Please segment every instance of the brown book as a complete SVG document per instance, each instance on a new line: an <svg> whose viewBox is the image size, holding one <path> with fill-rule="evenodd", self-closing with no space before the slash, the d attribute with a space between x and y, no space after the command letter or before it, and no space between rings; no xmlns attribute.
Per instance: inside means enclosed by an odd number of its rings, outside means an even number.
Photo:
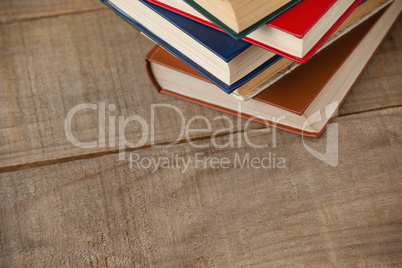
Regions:
<svg viewBox="0 0 402 268"><path fill-rule="evenodd" d="M317 138L322 134L358 79L386 35L397 19L402 9L402 1L394 1L391 5L363 23L320 52L306 64L298 68L275 83L253 98L245 102L239 102L223 92L185 64L172 56L157 45L150 51L146 58L146 65L150 79L159 92L173 96L230 114L288 131L310 137Z"/></svg>

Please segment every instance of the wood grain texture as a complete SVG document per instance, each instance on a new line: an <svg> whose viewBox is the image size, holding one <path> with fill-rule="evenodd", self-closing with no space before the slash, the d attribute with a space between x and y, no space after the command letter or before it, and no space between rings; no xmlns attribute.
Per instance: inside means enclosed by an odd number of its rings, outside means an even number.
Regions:
<svg viewBox="0 0 402 268"><path fill-rule="evenodd" d="M139 115L149 122L151 104L164 103L175 105L189 118L196 115L205 115L212 124L212 130L223 128L227 124L225 120L211 120L221 113L181 101L171 97L158 95L148 81L143 65L143 57L152 46L151 42L142 36L108 9L81 14L72 14L58 17L32 21L19 22L0 26L0 79L0 168L17 166L98 153L113 152L115 148L80 149L72 145L67 139L64 132L64 120L69 110L78 104L103 102L116 105L116 111L106 116L124 116ZM339 114L347 114L385 107L402 105L400 66L400 33L402 28L401 19L397 24L361 81ZM171 142L179 137L180 122L174 111L161 110L157 115L155 141L159 143ZM73 133L77 139L84 142L96 139L98 135L98 118L96 113L79 113L79 120L74 120ZM141 135L140 127L136 125L127 128L126 136L129 141L138 141ZM202 121L196 121L193 128L204 127ZM264 128L260 124L251 123L250 128Z"/></svg>
<svg viewBox="0 0 402 268"><path fill-rule="evenodd" d="M44 1L24 0L2 0L0 3L0 25L14 23L23 20L33 20L42 19L48 17L54 17L71 13L79 13L102 9L106 9L106 7L96 0L77 0L71 1L49 0Z"/></svg>
<svg viewBox="0 0 402 268"><path fill-rule="evenodd" d="M395 106L400 106L402 101L402 28L402 18L398 19L390 35L387 37L367 68L340 111L339 115L342 115L376 109L380 109L386 106L390 107Z"/></svg>
<svg viewBox="0 0 402 268"><path fill-rule="evenodd" d="M108 112L106 116L126 116L139 115L149 122L151 114L150 105L164 103L174 105L183 112L187 120L196 115L203 115L210 119L212 130L223 128L226 120L211 120L222 114L169 97L158 94L149 81L144 66L144 57L154 44L109 10L102 10L85 14L77 14L35 21L0 26L0 35L6 37L0 39L0 141L0 168L8 166L93 153L115 150L115 148L96 148L92 150L76 148L67 140L64 130L64 121L69 110L79 104L88 103L98 104L103 102L117 106L115 112ZM155 143L162 143L176 140L180 133L180 119L174 110L162 107L156 115L155 126ZM87 142L98 138L99 125L97 111L77 113L73 128L73 135L80 141ZM140 139L142 131L139 125L133 124L127 127L126 135L128 140L134 142ZM192 127L203 128L203 121L195 121ZM252 123L249 127L262 128L260 124Z"/></svg>
<svg viewBox="0 0 402 268"><path fill-rule="evenodd" d="M64 132L64 120L68 111L77 104L103 102L116 105L116 112L107 112L106 116L124 116L139 115L149 122L151 104L165 103L175 105L189 118L196 115L204 115L211 123L212 131L228 126L225 120L212 120L221 113L164 95L157 94L148 81L143 65L143 58L153 44L110 11L104 9L95 1L45 1L5 0L0 3L0 267L400 267L402 263L402 200L401 163L402 153L401 132L402 100L401 54L402 22L401 18L373 60L334 121L339 129L339 164L335 169L308 154L301 137L281 131L274 131L254 123L249 126L249 131L241 132L235 124L234 148L218 148L211 146L211 137L203 134L194 135L197 145L208 144L208 148L196 149L186 142L167 148L144 146L128 153L153 158L160 156L171 157L172 153L191 160L184 174L181 168L161 169L130 168L128 161L119 161L114 147L80 149L69 143ZM207 157L229 157L233 163L236 157L275 157L285 159L285 168L203 168L203 163L195 164L195 152ZM156 143L165 143L177 139L181 123L173 111L161 110L156 115ZM87 111L79 113L73 125L73 133L81 142L98 138L98 115ZM306 145L321 152L325 151L327 133L319 140L306 139ZM141 130L138 125L134 124L126 129L127 140L139 140ZM269 148L253 149L247 144L246 137L255 144L269 143ZM225 144L231 136L225 134L217 139L217 144ZM195 121L192 128L205 128L204 122ZM276 147L271 141L276 136Z"/></svg>
<svg viewBox="0 0 402 268"><path fill-rule="evenodd" d="M0 263L2 267L399 267L402 263L402 198L401 164L402 149L400 125L394 123L402 117L402 107L341 117L334 120L339 126L339 167L333 168L317 160L306 151L299 136L283 132L278 138L276 148L254 149L247 145L244 134L239 134L243 144L238 148L217 149L212 147L200 150L185 144L163 149L153 148L137 152L143 157L169 156L173 152L182 157L191 157L190 165L184 175L179 168L153 170L141 168L130 168L128 161L117 161L117 155L59 164L0 175ZM259 169L219 169L196 167L194 159L196 153L202 153L206 157L233 157L236 153L242 157L250 153L250 158L267 156L269 152L285 158L285 168ZM265 129L248 132L249 139L256 144L264 144L272 134ZM326 144L326 136L321 139L307 142L309 146L322 150ZM219 139L223 143L227 140L226 136Z"/></svg>

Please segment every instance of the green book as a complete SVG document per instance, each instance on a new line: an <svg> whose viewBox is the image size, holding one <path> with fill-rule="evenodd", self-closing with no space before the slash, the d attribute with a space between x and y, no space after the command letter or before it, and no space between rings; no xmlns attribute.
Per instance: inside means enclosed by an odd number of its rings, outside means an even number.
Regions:
<svg viewBox="0 0 402 268"><path fill-rule="evenodd" d="M272 20L284 12L298 3L303 0L292 0L273 12L256 22L242 30L238 32L234 30L215 16L194 0L183 0L188 4L213 23L218 27L237 40L241 39L260 27Z"/></svg>

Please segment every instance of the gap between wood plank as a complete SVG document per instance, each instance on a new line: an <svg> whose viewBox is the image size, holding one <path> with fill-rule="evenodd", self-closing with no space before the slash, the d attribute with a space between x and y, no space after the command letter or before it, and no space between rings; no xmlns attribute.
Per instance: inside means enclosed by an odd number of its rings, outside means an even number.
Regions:
<svg viewBox="0 0 402 268"><path fill-rule="evenodd" d="M14 172L24 170L30 169L57 164L70 162L79 160L83 160L97 158L109 155L118 154L120 150L114 150L92 153L72 156L64 157L56 159L39 161L35 162L8 166L0 168L0 175L6 173ZM396 105L394 106L384 107L351 113L338 116L335 118L342 118L346 117L353 116L365 113L373 113L384 110L395 109L402 107L402 105ZM259 131L267 129L271 127L263 126L260 128L255 128L246 130L234 131L233 134L240 134L248 132ZM152 148L151 144L135 148L126 148L124 152L131 152L144 150ZM194 142L208 140L213 136L210 135L200 137L191 139L191 142ZM181 140L174 145L186 144L188 140ZM161 146L166 145L172 142L163 142L165 143L156 144L156 146ZM223 137L229 134L228 133L224 133L219 135L216 135L216 137Z"/></svg>
<svg viewBox="0 0 402 268"><path fill-rule="evenodd" d="M118 154L120 151L118 149L106 151L93 153L79 155L64 157L56 159L37 161L38 162L27 163L9 166L4 167L0 168L0 174L12 172L29 169L52 165L62 163L72 162L72 161L89 159L101 157L108 155ZM162 146L167 145L173 143L170 141L167 142L159 143L152 146L148 145L143 146L134 148L126 148L123 152L131 152L144 150L149 149L156 146ZM256 128L245 130L238 131L234 131L233 134L238 134L266 129L269 127L263 126L260 128ZM212 135L202 136L203 137L192 138L189 142L194 142L207 140L211 139ZM188 140L184 139L176 143L175 145L186 144ZM215 135L215 137L224 137L230 133L221 133L223 134Z"/></svg>
<svg viewBox="0 0 402 268"><path fill-rule="evenodd" d="M347 116L356 115L368 112L374 112L388 109L392 109L402 107L402 105L390 105L392 106L388 106L376 108L364 110L358 111L353 112L349 113L342 114L336 117L343 117Z"/></svg>

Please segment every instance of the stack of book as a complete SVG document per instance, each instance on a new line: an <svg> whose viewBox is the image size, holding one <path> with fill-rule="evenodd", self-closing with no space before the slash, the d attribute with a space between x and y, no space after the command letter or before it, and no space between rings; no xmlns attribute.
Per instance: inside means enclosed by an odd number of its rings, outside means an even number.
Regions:
<svg viewBox="0 0 402 268"><path fill-rule="evenodd" d="M400 14L402 7L402 0L222 0L108 0L103 2L138 30L158 44L146 55L146 66L150 79L159 92L173 96L247 119L309 137L319 137L346 98L354 84Z"/></svg>

